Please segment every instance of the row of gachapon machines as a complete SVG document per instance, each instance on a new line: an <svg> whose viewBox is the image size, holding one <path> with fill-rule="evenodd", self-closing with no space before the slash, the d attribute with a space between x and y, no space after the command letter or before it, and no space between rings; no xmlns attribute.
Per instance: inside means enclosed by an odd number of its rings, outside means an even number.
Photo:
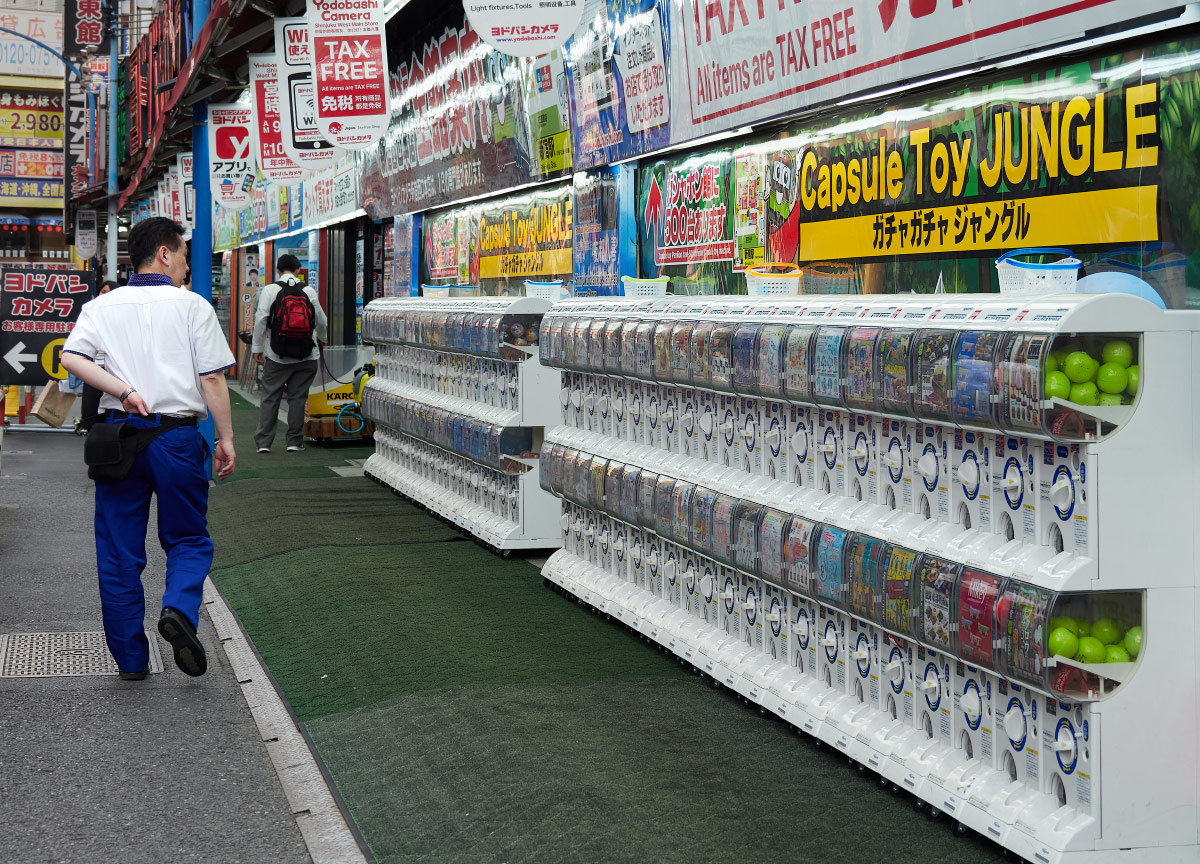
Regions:
<svg viewBox="0 0 1200 864"><path fill-rule="evenodd" d="M542 471L553 491L566 495L563 548L580 562L611 575L608 596L627 611L622 620L674 649L708 674L878 771L893 783L925 797L973 828L1001 840L1018 824L1062 838L1085 831L1094 815L1099 741L1087 704L1129 678L1133 663L1115 663L1111 670L1049 656L1047 641L1052 619L1141 622L1141 594L1060 593L812 518L811 492L774 506L717 492L631 463L592 459L553 451L543 449Z"/></svg>
<svg viewBox="0 0 1200 864"><path fill-rule="evenodd" d="M380 427L375 434L376 452L372 458L369 472L387 484L428 504L439 499L452 508L464 503L482 509L487 514L477 514L476 522L496 521L498 534L500 524L506 522L521 524L520 472L495 470L422 441ZM408 483L403 482L405 475L398 472L407 472Z"/></svg>
<svg viewBox="0 0 1200 864"><path fill-rule="evenodd" d="M369 343L406 345L513 360L523 360L538 343L542 315L550 307L547 301L531 298L481 298L430 299L415 298L380 298L368 304L363 313L363 340Z"/></svg>
<svg viewBox="0 0 1200 864"><path fill-rule="evenodd" d="M497 470L506 471L514 463L504 457L532 455L533 429L523 427L503 426L465 412L472 406L464 404L459 412L408 397L388 389L387 383L372 379L363 390L363 415L374 422ZM523 473L525 469L521 467L517 473Z"/></svg>
<svg viewBox="0 0 1200 864"><path fill-rule="evenodd" d="M1085 407L1048 394L1048 377L1075 351L1100 356L1110 343L1126 346L1119 360L1137 371L1141 340L1129 332L1071 333L1061 329L1084 305L1112 298L1066 298L1045 310L989 295L971 295L929 304L929 298L801 298L791 301L732 298L680 298L652 301L579 301L557 304L543 321L542 359L565 370L562 419L566 424L723 465L989 533L1092 555L1085 448L1078 443L1112 433L1134 408L1131 404ZM1120 300L1107 317L1123 312Z"/></svg>
<svg viewBox="0 0 1200 864"><path fill-rule="evenodd" d="M378 376L385 380L443 395L464 399L491 407L514 411L520 411L519 366L517 362L467 354L388 344L376 345L374 357Z"/></svg>

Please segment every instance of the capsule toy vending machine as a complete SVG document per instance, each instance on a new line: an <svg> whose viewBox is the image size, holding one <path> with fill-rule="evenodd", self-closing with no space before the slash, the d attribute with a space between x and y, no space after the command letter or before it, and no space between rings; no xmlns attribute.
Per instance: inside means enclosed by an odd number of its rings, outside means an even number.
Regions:
<svg viewBox="0 0 1200 864"><path fill-rule="evenodd" d="M916 432L914 421L910 418L911 402L908 389L909 356L915 331L908 328L883 328L876 339L874 379L877 383L876 406L881 415L879 438L880 467L878 488L880 504L899 513L914 513L914 489L912 455Z"/></svg>
<svg viewBox="0 0 1200 864"><path fill-rule="evenodd" d="M616 459L610 459L606 467L599 507L600 518L598 543L601 565L617 584L626 585L623 570L618 565L615 543L617 532L621 480L627 464Z"/></svg>
<svg viewBox="0 0 1200 864"><path fill-rule="evenodd" d="M691 344L692 330L699 322L693 317L695 308L703 304L689 304L681 309L682 316L671 330L671 377L675 384L676 400L672 422L675 428L671 431L678 441L676 452L692 458L703 458L696 455L700 447L697 409L699 397L691 379Z"/></svg>
<svg viewBox="0 0 1200 864"><path fill-rule="evenodd" d="M757 352L758 334L762 327L751 318L752 310L748 310L745 320L739 323L734 333L731 347L732 361L732 385L737 397L737 416L735 438L736 465L747 474L766 476L762 437L763 407L758 398L757 373Z"/></svg>
<svg viewBox="0 0 1200 864"><path fill-rule="evenodd" d="M773 480L790 482L790 407L785 399L784 382L784 349L789 328L782 317L787 307L776 304L769 308L769 315L760 326L756 346L755 368L756 372L755 391L761 402L761 446L763 453L763 474Z"/></svg>
<svg viewBox="0 0 1200 864"><path fill-rule="evenodd" d="M613 543L614 573L629 584L632 590L640 590L639 573L633 562L633 554L638 538L635 534L637 522L637 492L641 469L636 465L629 463L624 465L619 477L617 497L609 500L610 506L615 502L616 513L613 528Z"/></svg>
<svg viewBox="0 0 1200 864"><path fill-rule="evenodd" d="M678 529L688 530L687 526L676 526L675 519L674 492L678 485L687 486L686 482L665 474L660 474L654 497L655 517L655 531L661 544L660 548L663 594L672 609L682 610L684 608L682 591L682 551L677 542L676 535ZM689 501L694 488L688 492Z"/></svg>
<svg viewBox="0 0 1200 864"><path fill-rule="evenodd" d="M788 418L787 433L789 459L786 479L799 486L809 489L816 489L817 444L815 419L817 411L812 405L812 350L817 328L812 324L792 323L788 325L784 344L783 365L783 393L787 403ZM790 314L794 323L803 311L802 307Z"/></svg>
<svg viewBox="0 0 1200 864"><path fill-rule="evenodd" d="M766 506L758 525L758 550L757 573L762 585L763 641L763 653L770 659L788 665L789 633L789 603L790 593L786 585L784 547L792 517L785 503L780 501L779 506Z"/></svg>
<svg viewBox="0 0 1200 864"><path fill-rule="evenodd" d="M951 524L954 515L950 506L950 458L954 440L954 431L951 412L953 388L951 355L956 335L953 330L924 328L916 336L910 359L910 391L913 413L917 418L914 446L914 511L924 518Z"/></svg>
<svg viewBox="0 0 1200 864"><path fill-rule="evenodd" d="M645 443L640 437L641 431L639 424L641 415L640 398L640 385L637 377L639 344L637 336L641 321L637 315L631 312L621 320L620 347L621 345L620 376L612 383L614 416L617 421L618 437L633 443ZM638 422L634 421L634 409L637 402Z"/></svg>
<svg viewBox="0 0 1200 864"><path fill-rule="evenodd" d="M646 414L653 446L668 452L680 452L676 423L677 399L672 372L672 349L671 332L675 324L674 309L658 309L658 314L664 316L656 323L653 335L652 389L646 399Z"/></svg>
<svg viewBox="0 0 1200 864"><path fill-rule="evenodd" d="M813 342L811 357L812 366L811 379L813 400L817 405L814 449L816 454L815 484L817 489L839 497L846 496L845 451L846 425L847 412L843 409L841 379L842 348L846 333L846 327L826 324L819 327Z"/></svg>
<svg viewBox="0 0 1200 864"><path fill-rule="evenodd" d="M635 442L655 448L660 446L656 437L659 406L659 395L654 380L654 341L657 320L649 316L655 314L649 308L643 310L639 305L638 310L639 322L634 332L634 345L635 365L630 386L630 416ZM623 330L623 339L627 335Z"/></svg>
<svg viewBox="0 0 1200 864"><path fill-rule="evenodd" d="M568 424L579 429L587 429L585 403L590 377L586 372L590 320L589 303L577 303L570 307L571 316L568 324L564 329L564 334L569 386L569 417Z"/></svg>
<svg viewBox="0 0 1200 864"><path fill-rule="evenodd" d="M818 735L830 745L841 748L849 748L849 738L836 722L839 711L849 700L849 685L846 642L848 629L848 616L844 613L846 585L845 576L845 557L853 532L826 522L821 528L816 544L814 585L817 603L817 653L816 676L825 688L811 704L809 711L822 722Z"/></svg>
<svg viewBox="0 0 1200 864"><path fill-rule="evenodd" d="M946 765L946 756L955 752L953 733L953 676L957 602L956 583L961 570L960 564L926 552L920 558L914 583L914 608L918 645L914 678L916 686L915 723L927 738L926 744L918 747L905 757L908 767L941 786L951 765Z"/></svg>
<svg viewBox="0 0 1200 864"><path fill-rule="evenodd" d="M624 324L621 307L609 310L600 339L603 346L603 374L598 400L597 410L600 420L599 430L606 436L612 438L622 438L624 431L623 426L625 419L621 336Z"/></svg>
<svg viewBox="0 0 1200 864"><path fill-rule="evenodd" d="M711 389L709 369L712 334L718 326L718 322L705 318L693 324L690 332L688 353L689 361L689 380L695 400L695 435L692 439L690 454L693 458L719 465L723 464L718 448L719 427L717 397Z"/></svg>
<svg viewBox="0 0 1200 864"><path fill-rule="evenodd" d="M847 599L850 616L847 637L850 701L839 722L853 733L854 755L858 760L878 769L881 757L872 745L875 735L892 722L892 718L879 710L883 686L881 656L887 644L884 633L879 626L883 616L884 579L891 548L886 541L865 533L857 533L852 537L847 554Z"/></svg>
<svg viewBox="0 0 1200 864"><path fill-rule="evenodd" d="M1000 773L996 735L997 726L996 701L999 692L1000 632L997 610L1008 580L1003 577L968 566L963 568L957 587L957 659L953 679L953 737L966 758L959 768L947 774L941 808L984 835L1000 836L1007 830L986 811L986 803L1008 783L1008 775Z"/></svg>
<svg viewBox="0 0 1200 864"><path fill-rule="evenodd" d="M871 745L877 760L882 760L879 771L894 784L915 791L918 781L917 776L906 768L903 757L926 737L915 726L915 684L916 646L912 639L914 620L912 599L919 555L916 550L889 543L883 576L879 659L881 681L879 706L886 723L872 735Z"/></svg>
<svg viewBox="0 0 1200 864"><path fill-rule="evenodd" d="M858 325L848 328L843 342L842 377L844 384L844 402L850 412L846 422L846 456L847 494L855 500L881 504L879 483L880 467L879 443L882 435L882 422L872 413L877 410L876 345L880 332L878 327Z"/></svg>
<svg viewBox="0 0 1200 864"><path fill-rule="evenodd" d="M740 580L737 572L733 546L735 539L735 512L740 499L723 491L718 494L713 510L711 555L718 565L718 631L702 643L701 652L708 660L703 670L720 682L727 682L734 663L748 650L746 634L743 629L743 617L740 600Z"/></svg>
<svg viewBox="0 0 1200 864"><path fill-rule="evenodd" d="M788 593L788 643L787 660L791 670L789 686L780 693L779 703L772 710L809 732L815 731L816 722L806 711L818 692L826 690L823 680L818 679L816 672L819 641L817 604L815 598L815 548L822 526L793 509L783 540L783 580Z"/></svg>

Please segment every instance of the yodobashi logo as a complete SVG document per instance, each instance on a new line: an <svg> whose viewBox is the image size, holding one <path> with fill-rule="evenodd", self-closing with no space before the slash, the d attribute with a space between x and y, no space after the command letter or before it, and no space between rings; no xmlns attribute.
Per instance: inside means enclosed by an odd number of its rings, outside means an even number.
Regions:
<svg viewBox="0 0 1200 864"><path fill-rule="evenodd" d="M372 13L380 13L380 4L375 0L312 0L312 4L320 13L320 20L332 22L343 21L367 21L374 17Z"/></svg>
<svg viewBox="0 0 1200 864"><path fill-rule="evenodd" d="M216 129L215 148L217 158L222 161L243 160L249 158L249 130L242 126L221 126Z"/></svg>
<svg viewBox="0 0 1200 864"><path fill-rule="evenodd" d="M559 24L548 24L546 25L529 25L495 26L491 27L491 35L495 38L519 36L555 36L558 32Z"/></svg>

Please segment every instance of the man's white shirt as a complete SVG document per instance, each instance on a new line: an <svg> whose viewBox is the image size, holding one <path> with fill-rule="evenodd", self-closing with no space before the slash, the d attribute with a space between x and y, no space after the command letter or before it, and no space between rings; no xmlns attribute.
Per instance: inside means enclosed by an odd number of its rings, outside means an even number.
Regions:
<svg viewBox="0 0 1200 864"><path fill-rule="evenodd" d="M257 300L252 346L252 353L262 353L276 363L290 364L310 360L318 360L320 355L315 341L326 341L327 318L319 302L316 291L311 286L304 286L303 291L313 305L315 314L313 338L314 348L310 355L304 358L282 357L275 353L271 347L268 326L271 309L281 289L279 284L273 283L260 289ZM293 274L284 274L278 281L291 285L301 281Z"/></svg>
<svg viewBox="0 0 1200 864"><path fill-rule="evenodd" d="M143 286L125 285L85 304L62 350L94 360L102 351L106 370L137 390L150 412L184 414L205 417L207 409L200 383L201 376L223 371L237 363L209 301L179 287L164 285ZM100 400L100 409L121 409L121 403L106 392Z"/></svg>

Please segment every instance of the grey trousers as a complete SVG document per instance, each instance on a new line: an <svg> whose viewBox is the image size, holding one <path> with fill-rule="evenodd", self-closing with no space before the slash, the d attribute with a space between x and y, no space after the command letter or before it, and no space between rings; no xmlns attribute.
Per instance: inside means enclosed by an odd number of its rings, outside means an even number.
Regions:
<svg viewBox="0 0 1200 864"><path fill-rule="evenodd" d="M262 398L259 423L254 438L256 448L270 447L275 436L280 402L286 388L288 404L287 446L301 445L303 441L303 423L309 390L318 370L318 360L310 360L293 363L279 363L265 356L262 376Z"/></svg>

